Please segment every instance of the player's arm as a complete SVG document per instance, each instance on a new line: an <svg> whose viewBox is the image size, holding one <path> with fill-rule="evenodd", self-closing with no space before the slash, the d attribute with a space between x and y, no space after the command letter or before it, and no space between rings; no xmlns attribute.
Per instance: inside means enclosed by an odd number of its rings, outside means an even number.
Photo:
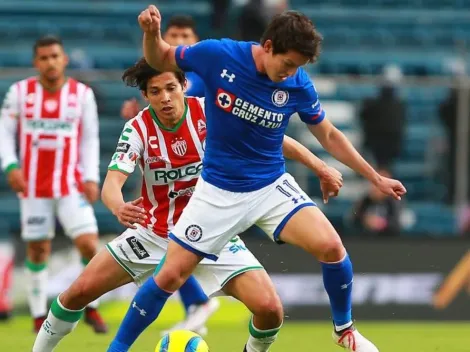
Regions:
<svg viewBox="0 0 470 352"><path fill-rule="evenodd" d="M0 113L0 153L1 165L3 172L7 175L8 181L12 189L17 192L24 192L26 185L22 171L21 171L16 150L16 138L19 119L19 111L18 86L15 84L10 87L4 99Z"/></svg>
<svg viewBox="0 0 470 352"><path fill-rule="evenodd" d="M84 194L86 198L91 204L98 200L99 196L99 150L100 146L99 139L99 124L97 106L94 94L91 88L87 88L84 98L84 102L82 124L82 133L79 145L80 160L82 168L84 172L83 176L84 184Z"/></svg>
<svg viewBox="0 0 470 352"><path fill-rule="evenodd" d="M330 196L337 196L343 184L343 181L341 173L328 165L316 156L304 146L295 140L287 136L284 136L283 147L283 153L286 158L297 161L301 163L313 171L317 175L320 180L321 187L324 202L327 203Z"/></svg>
<svg viewBox="0 0 470 352"><path fill-rule="evenodd" d="M400 199L407 191L399 181L380 176L374 169L358 152L344 134L340 131L329 121L325 117L325 113L322 108L319 100L318 95L308 77L306 77L304 89L299 97L300 101L297 108L298 113L303 122L307 124L310 131L330 154L338 160L366 178L380 189L384 193L392 196L396 199Z"/></svg>
<svg viewBox="0 0 470 352"><path fill-rule="evenodd" d="M125 202L122 192L122 188L128 177L135 169L136 164L143 153L143 144L131 121L125 125L117 146L117 148L108 167L108 171L103 186L101 196L102 200L105 205L117 218L122 225L131 228L135 228L134 223L143 223L146 218L142 203L143 199L142 197L130 202Z"/></svg>
<svg viewBox="0 0 470 352"><path fill-rule="evenodd" d="M161 16L159 11L154 5L150 5L146 10L142 11L138 18L139 24L144 33L143 38L143 48L144 56L149 65L162 72L179 70L196 72L204 78L205 74L213 65L220 54L220 43L216 40L205 40L193 46L183 46L175 47L170 45L162 39L161 30Z"/></svg>

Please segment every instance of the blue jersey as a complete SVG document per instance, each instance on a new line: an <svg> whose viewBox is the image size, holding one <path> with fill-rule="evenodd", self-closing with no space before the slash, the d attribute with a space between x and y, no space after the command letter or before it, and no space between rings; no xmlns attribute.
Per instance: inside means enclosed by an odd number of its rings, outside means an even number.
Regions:
<svg viewBox="0 0 470 352"><path fill-rule="evenodd" d="M297 112L303 122L310 124L319 124L325 116L318 99L318 95L308 76L302 68L298 69L295 75L279 83L272 82L266 75L257 72L252 53L252 47L255 43L224 40L205 40L191 46L181 46L177 48L175 56L177 64L183 71L193 71L201 77L205 84L205 108L207 123L207 134L202 176L204 180L219 188L233 192L248 192L260 189L272 183L285 172L285 163L282 151L283 138L290 116Z"/></svg>
<svg viewBox="0 0 470 352"><path fill-rule="evenodd" d="M200 97L204 97L205 91L204 83L203 81L196 73L192 72L188 72L187 74L186 72L187 86L187 90L185 94L185 95L190 96Z"/></svg>

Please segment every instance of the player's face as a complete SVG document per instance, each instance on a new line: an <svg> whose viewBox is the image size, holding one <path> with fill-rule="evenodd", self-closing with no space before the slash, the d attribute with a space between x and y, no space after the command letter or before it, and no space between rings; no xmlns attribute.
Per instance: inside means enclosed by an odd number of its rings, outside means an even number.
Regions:
<svg viewBox="0 0 470 352"><path fill-rule="evenodd" d="M34 66L38 71L41 77L47 80L52 82L58 80L63 77L66 67L68 63L68 58L61 45L56 44L51 45L37 48L36 54L34 60Z"/></svg>
<svg viewBox="0 0 470 352"><path fill-rule="evenodd" d="M174 73L170 72L166 72L151 78L147 84L147 92L143 92L144 97L152 107L160 119L161 118L170 121L174 121L182 116L184 112L184 97L183 88L177 79Z"/></svg>
<svg viewBox="0 0 470 352"><path fill-rule="evenodd" d="M178 27L175 26L168 28L164 35L164 40L169 44L173 46L186 45L190 45L195 44L198 40L197 36L191 28L187 27Z"/></svg>
<svg viewBox="0 0 470 352"><path fill-rule="evenodd" d="M266 54L264 57L264 64L266 73L270 79L274 82L281 82L289 77L294 75L299 67L306 65L309 61L309 58L295 51L289 51L283 54L273 54L272 45L271 41L267 40L263 47Z"/></svg>

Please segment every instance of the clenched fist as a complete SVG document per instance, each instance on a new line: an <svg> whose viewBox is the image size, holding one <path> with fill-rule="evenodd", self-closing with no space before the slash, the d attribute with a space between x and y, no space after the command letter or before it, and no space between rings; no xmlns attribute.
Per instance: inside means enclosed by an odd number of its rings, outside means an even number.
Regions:
<svg viewBox="0 0 470 352"><path fill-rule="evenodd" d="M141 12L138 17L138 21L141 28L145 33L150 34L156 36L160 35L161 23L161 16L159 11L156 6L150 5L148 8Z"/></svg>

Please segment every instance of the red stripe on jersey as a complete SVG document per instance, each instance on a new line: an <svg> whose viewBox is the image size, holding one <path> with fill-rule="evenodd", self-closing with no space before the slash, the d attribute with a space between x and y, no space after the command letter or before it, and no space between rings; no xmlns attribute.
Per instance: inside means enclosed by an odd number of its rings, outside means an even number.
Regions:
<svg viewBox="0 0 470 352"><path fill-rule="evenodd" d="M174 200L175 208L174 212L173 219L174 224L176 224L180 217L184 209L188 205L189 200L193 193L198 179L197 178L190 181L184 182L178 182L178 181L174 183L174 190L178 195Z"/></svg>
<svg viewBox="0 0 470 352"><path fill-rule="evenodd" d="M40 145L37 149L38 156L37 163L36 188L36 197L41 197L50 198L54 196L53 191L53 184L54 174L60 170L55 170L56 149L43 149ZM60 115L60 98L62 89L53 92L43 89L43 94L41 104L41 112L40 119L59 119ZM43 134L38 136L38 143L41 143L41 140L58 140L57 135L53 134Z"/></svg>
<svg viewBox="0 0 470 352"><path fill-rule="evenodd" d="M143 198L143 205L146 212L147 218L145 221L145 226L147 227L151 222L150 220L151 216L150 212L153 206L149 199L147 191L147 187L146 183L145 178L143 178L141 192L141 194Z"/></svg>
<svg viewBox="0 0 470 352"><path fill-rule="evenodd" d="M32 119L34 115L34 111L36 88L36 84L37 80L34 76L26 81L26 97L24 97L24 103L25 119ZM22 162L23 171L26 183L29 183L30 175L31 163L32 135L25 135L26 141L24 145L25 150L23 151L24 155L24 159ZM24 194L25 197L28 197L29 193L29 187L26 187Z"/></svg>
<svg viewBox="0 0 470 352"><path fill-rule="evenodd" d="M81 141L83 130L83 128L81 122L78 124L77 139L76 157L77 163L74 172L74 177L76 185L77 190L81 193L83 192L83 183L82 174L78 167L78 164L79 166L81 161L80 158L80 148L79 141Z"/></svg>
<svg viewBox="0 0 470 352"><path fill-rule="evenodd" d="M69 173L69 165L71 158L71 149L72 138L64 138L64 144L61 174L60 183L61 195L63 196L69 194L70 191L69 188L68 180L70 176ZM72 100L68 98L72 95L77 96L77 89L78 85L76 80L70 79L68 81L69 86L68 92L68 96L66 100L66 105L67 109L71 108L76 106L76 99ZM81 139L80 136L81 129L79 125L78 129L77 138L74 142L77 143L77 162L74 168L74 174L76 174L79 163L78 142ZM78 178L76 180L77 185L79 185ZM65 110L66 117L67 119L67 113ZM75 179L77 177L74 175Z"/></svg>
<svg viewBox="0 0 470 352"><path fill-rule="evenodd" d="M144 136L139 124L136 119L132 122L132 126L135 128L139 135L141 139L143 145L145 148L145 145ZM141 167L143 168L145 167L145 163L144 156L142 153L140 160Z"/></svg>
<svg viewBox="0 0 470 352"><path fill-rule="evenodd" d="M28 183L30 170L31 157L32 137L31 135L26 135L25 138L26 139L24 147L25 147L25 151L23 163L23 173L25 180L26 183ZM24 194L25 197L28 197L28 187L26 187Z"/></svg>
<svg viewBox="0 0 470 352"><path fill-rule="evenodd" d="M161 155L161 151L157 144L159 144L157 132L154 122L149 110L145 110L142 115L142 121L144 122L147 132L147 139L148 137L147 146L147 150L149 158L150 159L154 158L155 161L149 164L150 169L165 168L167 164L162 159ZM144 145L147 144L143 140Z"/></svg>

